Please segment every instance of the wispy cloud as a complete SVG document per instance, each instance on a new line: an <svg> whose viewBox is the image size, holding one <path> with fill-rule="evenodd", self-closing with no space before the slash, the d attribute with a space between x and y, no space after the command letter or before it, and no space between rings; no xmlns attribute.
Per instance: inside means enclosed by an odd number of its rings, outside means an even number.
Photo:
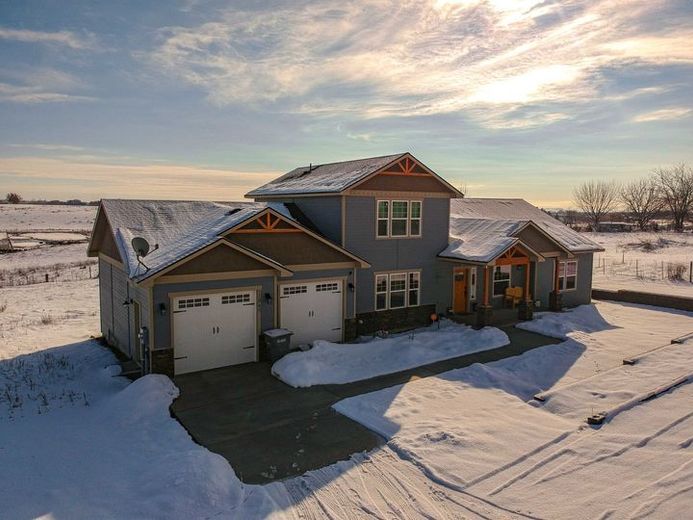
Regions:
<svg viewBox="0 0 693 520"><path fill-rule="evenodd" d="M15 81L11 83L0 81L0 102L8 102L29 104L84 101L93 101L94 97L78 94L84 87L76 77L64 72L49 68L37 68L5 74Z"/></svg>
<svg viewBox="0 0 693 520"><path fill-rule="evenodd" d="M82 156L73 158L26 156L0 157L0 182L6 189L19 191L29 197L87 198L91 199L103 196L120 197L142 197L149 198L154 194L159 198L175 199L240 200L247 191L276 177L279 172L254 172L176 164L163 164L151 161L118 160L117 157Z"/></svg>
<svg viewBox="0 0 693 520"><path fill-rule="evenodd" d="M369 0L356 4L326 0L263 12L230 10L214 21L193 27L168 27L161 32L161 43L146 58L177 77L204 90L211 102L221 105L247 103L277 105L277 109L328 116L336 115L369 118L464 112L486 126L505 128L548 124L568 117L564 106L569 103L574 114L589 102L600 102L607 69L640 64L656 66L693 63L693 27L682 22L655 33L643 29L640 22L656 15L666 4L663 0L608 1L578 0L565 7L556 1L456 0L413 1ZM520 122L511 117L521 107L533 108Z"/></svg>
<svg viewBox="0 0 693 520"><path fill-rule="evenodd" d="M56 44L74 49L82 50L94 48L96 45L95 39L92 35L84 36L77 36L74 32L68 31L48 32L20 29L6 28L0 27L0 39L31 43Z"/></svg>
<svg viewBox="0 0 693 520"><path fill-rule="evenodd" d="M685 107L670 107L653 111L642 113L633 118L633 122L649 122L666 120L679 119L689 116L693 113L693 109Z"/></svg>

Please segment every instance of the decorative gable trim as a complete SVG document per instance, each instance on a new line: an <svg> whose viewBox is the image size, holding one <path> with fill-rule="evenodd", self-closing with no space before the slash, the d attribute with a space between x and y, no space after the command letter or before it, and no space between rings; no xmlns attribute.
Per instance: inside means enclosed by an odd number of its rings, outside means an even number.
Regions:
<svg viewBox="0 0 693 520"><path fill-rule="evenodd" d="M351 194L361 186L379 176L385 176L400 179L414 178L419 179L430 179L440 185L450 194L454 197L463 197L464 195L441 177L434 172L407 152L390 163L355 182L342 191L345 195Z"/></svg>
<svg viewBox="0 0 693 520"><path fill-rule="evenodd" d="M292 233L296 232L303 233L342 253L356 262L360 268L369 268L370 264L363 259L305 227L297 222L288 220L287 218L271 208L267 208L260 213L240 223L223 233L224 238L235 233Z"/></svg>

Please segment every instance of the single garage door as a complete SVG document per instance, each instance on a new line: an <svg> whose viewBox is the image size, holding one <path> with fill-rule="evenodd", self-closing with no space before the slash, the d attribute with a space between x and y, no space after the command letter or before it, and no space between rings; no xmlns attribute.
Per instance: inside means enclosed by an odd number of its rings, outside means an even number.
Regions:
<svg viewBox="0 0 693 520"><path fill-rule="evenodd" d="M343 289L341 280L332 280L328 281L305 282L280 285L280 321L281 327L291 330L294 334L291 339L292 347L319 339L337 342L342 340L343 315L342 311L343 303Z"/></svg>
<svg viewBox="0 0 693 520"><path fill-rule="evenodd" d="M256 361L257 357L256 300L256 290L209 294L189 295L174 298L173 304L173 330L175 373L179 374Z"/></svg>

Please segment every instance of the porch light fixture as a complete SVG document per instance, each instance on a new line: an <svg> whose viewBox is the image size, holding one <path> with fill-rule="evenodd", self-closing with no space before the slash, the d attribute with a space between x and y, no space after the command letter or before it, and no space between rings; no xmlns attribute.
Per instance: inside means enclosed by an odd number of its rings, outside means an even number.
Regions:
<svg viewBox="0 0 693 520"><path fill-rule="evenodd" d="M160 303L158 308L159 310L159 314L162 316L166 316L167 314L167 309L165 303L161 302L163 303Z"/></svg>
<svg viewBox="0 0 693 520"><path fill-rule="evenodd" d="M350 292L354 292L355 291L355 287L353 283L349 282L348 285L348 289L349 287Z"/></svg>
<svg viewBox="0 0 693 520"><path fill-rule="evenodd" d="M273 299L271 294L268 292L267 291L264 295L265 301L267 305L271 304Z"/></svg>

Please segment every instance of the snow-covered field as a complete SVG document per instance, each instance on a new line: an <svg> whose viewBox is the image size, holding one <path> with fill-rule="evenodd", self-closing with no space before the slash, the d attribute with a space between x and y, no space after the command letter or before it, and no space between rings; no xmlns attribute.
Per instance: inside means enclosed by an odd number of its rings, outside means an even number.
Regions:
<svg viewBox="0 0 693 520"><path fill-rule="evenodd" d="M660 233L646 232L632 232L630 233L585 233L589 238L605 248L605 252L594 254L593 283L594 288L613 289L625 289L693 297L693 284L689 283L690 263L693 259L693 234L664 232ZM682 281L669 280L669 271L679 265L685 270Z"/></svg>
<svg viewBox="0 0 693 520"><path fill-rule="evenodd" d="M45 282L47 276L50 281L69 281L82 280L97 276L96 259L86 257L88 234L92 226L96 208L89 206L32 205L0 205L0 240L5 238L5 231L9 230L13 246L17 251L0 255L0 287L37 284Z"/></svg>
<svg viewBox="0 0 693 520"><path fill-rule="evenodd" d="M312 349L304 352L300 351L288 354L276 362L272 368L272 373L287 384L296 387L306 387L322 384L341 384L356 381L405 370L442 360L500 347L509 344L508 336L500 329L489 327L479 330L445 320L441 324L440 328L436 325L384 339L377 338L354 344L336 344L321 340L315 341Z"/></svg>
<svg viewBox="0 0 693 520"><path fill-rule="evenodd" d="M0 231L60 230L91 231L97 208L96 206L46 205L22 204L1 204L0 209Z"/></svg>

